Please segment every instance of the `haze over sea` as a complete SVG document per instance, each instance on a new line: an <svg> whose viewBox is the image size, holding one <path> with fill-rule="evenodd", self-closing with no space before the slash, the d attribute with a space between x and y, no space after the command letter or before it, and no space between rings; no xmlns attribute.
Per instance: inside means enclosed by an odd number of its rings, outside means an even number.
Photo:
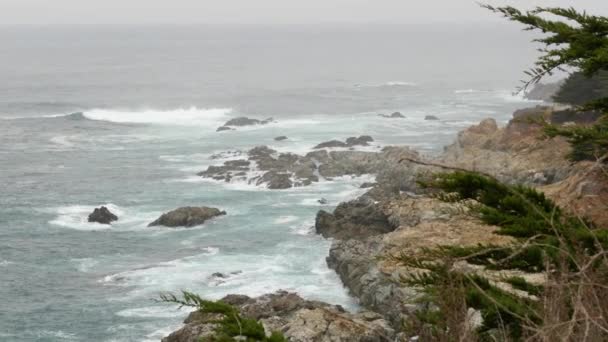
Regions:
<svg viewBox="0 0 608 342"><path fill-rule="evenodd" d="M220 161L209 159L213 153L264 145L280 150L306 154L318 142L366 134L375 138L371 151L387 145L409 145L427 154L437 153L454 139L458 131L490 116L504 123L515 109L533 104L511 94L536 51L518 29L510 27L360 25L356 27L104 27L4 27L0 32L0 295L0 341L156 341L179 325L186 312L154 301L161 291L191 290L211 299L230 293L257 295L281 288L357 310L335 274L325 264L329 242L314 234L314 214L363 193L359 185L373 176L326 180L305 188L273 191L247 184L205 181L194 174ZM187 205L208 205L226 210L229 215L192 229L147 228L147 224L168 210ZM229 119L239 116L276 119L274 124L218 133L215 129ZM106 205L121 218L112 227L87 222L87 215L98 205ZM400 111L406 119L384 119L377 115ZM210 277L214 272L235 273L223 281ZM286 134L290 140L276 143L273 137ZM440 121L424 121L426 115L438 116ZM320 197L329 200L325 206L318 203Z"/></svg>

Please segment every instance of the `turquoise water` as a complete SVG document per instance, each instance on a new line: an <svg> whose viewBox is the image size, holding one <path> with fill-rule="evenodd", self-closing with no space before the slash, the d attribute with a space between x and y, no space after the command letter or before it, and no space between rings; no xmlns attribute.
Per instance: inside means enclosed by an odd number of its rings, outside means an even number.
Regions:
<svg viewBox="0 0 608 342"><path fill-rule="evenodd" d="M491 115L504 123L514 109L530 104L509 92L513 77L492 77L493 69L508 74L503 65L489 57L500 52L500 47L480 47L478 58L420 74L422 60L412 52L424 48L424 42L398 45L396 38L404 32L380 31L373 33L338 31L330 34L261 32L238 35L239 30L220 33L199 32L203 38L178 31L90 31L44 32L15 30L1 33L8 43L0 49L8 62L0 65L0 75L6 81L0 88L0 341L156 341L177 327L187 312L154 301L162 291L190 290L213 299L232 292L256 295L283 289L357 310L356 304L324 261L331 242L313 234L315 213L361 194L360 184L374 178L370 176L323 181L306 188L272 191L242 183L225 183L202 180L194 174L222 160L210 160L212 154L228 150L244 150L264 144L281 151L305 153L321 141L364 134L372 135L376 142L365 150L373 151L390 144L409 145L431 155L453 140L457 131ZM168 210L187 205L216 206L229 214L193 229L147 228L147 224ZM275 117L277 123L216 134L215 129L230 118L242 115L260 118ZM87 214L98 205L106 205L121 218L110 227L86 222ZM400 120L381 119L376 114L400 111L408 118ZM216 272L232 274L222 282L210 276ZM442 121L424 121L424 115L437 115ZM289 135L287 142L274 142L274 136ZM469 77L462 77L463 70L480 68ZM441 66L441 51L435 51L434 62ZM526 49L515 44L514 49L524 56ZM328 205L319 205L319 198L327 198Z"/></svg>

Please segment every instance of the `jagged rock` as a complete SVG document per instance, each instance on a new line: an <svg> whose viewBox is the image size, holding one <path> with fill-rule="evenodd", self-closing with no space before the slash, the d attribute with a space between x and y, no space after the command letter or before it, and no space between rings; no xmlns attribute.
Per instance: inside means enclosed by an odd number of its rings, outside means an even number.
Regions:
<svg viewBox="0 0 608 342"><path fill-rule="evenodd" d="M275 137L274 140L277 141L283 141L288 139L288 137L286 136L277 136L279 137Z"/></svg>
<svg viewBox="0 0 608 342"><path fill-rule="evenodd" d="M388 217L377 204L364 198L361 198L350 202L342 203L335 209L333 214L327 212L322 210L317 213L315 224L316 232L327 238L344 239L364 239L376 235L388 233L396 228L389 222Z"/></svg>
<svg viewBox="0 0 608 342"><path fill-rule="evenodd" d="M203 223L212 218L219 216L226 215L226 211L221 211L217 208L203 207L182 207L164 214L162 215L156 220L148 225L149 227L154 226L177 227L191 227L203 224Z"/></svg>
<svg viewBox="0 0 608 342"><path fill-rule="evenodd" d="M405 118L405 116L399 112L395 112L389 115L383 114L379 114L379 116L386 118Z"/></svg>
<svg viewBox="0 0 608 342"><path fill-rule="evenodd" d="M270 172L265 173L261 178L257 180L257 185L267 184L267 188L272 189L287 189L293 187L293 182L291 181L290 174L286 173L281 173L273 171L268 171Z"/></svg>
<svg viewBox="0 0 608 342"><path fill-rule="evenodd" d="M361 190L362 189L371 188L373 187L378 183L366 182L360 185Z"/></svg>
<svg viewBox="0 0 608 342"><path fill-rule="evenodd" d="M373 142L374 140L371 136L365 135L357 137L350 137L346 139L346 145L350 147L355 146L365 146L369 145L369 142Z"/></svg>
<svg viewBox="0 0 608 342"><path fill-rule="evenodd" d="M289 184L293 186L306 186L319 181L319 176L329 179L346 175L361 176L359 175L378 173L396 166L402 158L417 159L417 153L406 147L386 147L379 152L349 151L333 151L319 150L308 153L303 156L291 153L280 153L266 146L258 146L247 152L248 160L241 159L228 161L221 165L210 166L204 171L197 173L203 177L223 181L232 181L237 180L246 181L250 184L263 184L275 179L273 187L282 189ZM362 144L374 140L368 136L362 136L357 138L351 138L349 143ZM256 171L273 172L261 177L259 175L248 179L249 172L255 166ZM218 158L227 158L241 155L238 151L225 154L218 154Z"/></svg>
<svg viewBox="0 0 608 342"><path fill-rule="evenodd" d="M428 121L431 120L440 120L437 116L431 115L426 115L424 119Z"/></svg>
<svg viewBox="0 0 608 342"><path fill-rule="evenodd" d="M360 146L366 146L370 144L368 143L374 141L372 137L367 135L356 137L350 137L346 139L346 143L338 140L332 140L318 144L312 149L333 148L338 148Z"/></svg>
<svg viewBox="0 0 608 342"><path fill-rule="evenodd" d="M109 224L114 221L118 221L118 217L110 211L107 207L103 206L99 207L101 208L95 208L93 212L88 216L88 222L94 222L104 224Z"/></svg>
<svg viewBox="0 0 608 342"><path fill-rule="evenodd" d="M356 314L346 313L342 307L320 302L305 300L293 293L280 291L255 298L239 295L229 295L223 298L223 302L233 305L239 310L242 316L257 320L263 325L267 334L276 331L282 332L289 341L301 342L350 341L354 342L389 341L394 338L395 332L381 316L370 312L363 312ZM195 342L202 338L213 336L213 330L216 326L215 323L220 317L193 312L185 321L185 326L162 340L164 342Z"/></svg>

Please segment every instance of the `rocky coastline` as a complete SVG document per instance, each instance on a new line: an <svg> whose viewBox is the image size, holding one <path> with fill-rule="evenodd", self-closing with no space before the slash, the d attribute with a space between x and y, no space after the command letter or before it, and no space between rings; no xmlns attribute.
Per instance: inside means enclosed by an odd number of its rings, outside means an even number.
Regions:
<svg viewBox="0 0 608 342"><path fill-rule="evenodd" d="M319 211L315 221L315 232L333 241L326 259L328 266L336 272L351 295L358 299L363 311L350 314L338 306L303 299L293 293L279 292L255 298L236 295L227 296L224 301L234 305L246 316L261 320L267 333L280 330L289 341L405 341L401 332L404 320L417 310L418 289L404 285L402 279L409 274L421 271L400 265L397 257L402 254L415 255L425 248L437 246L475 246L480 244L505 245L512 243L512 238L495 233L496 227L482 223L467 214L467 208L459 204L442 202L418 187L417 179L444 170L444 166L482 172L507 183L532 186L542 191L565 209L577 213L582 213L599 223L608 223L608 215L601 205L608 202L608 183L591 162L570 163L565 159L570 147L563 139L539 139L541 129L530 119L541 118L550 119L562 114L549 107L537 107L515 112L512 120L504 127L499 127L493 119L488 119L459 133L456 141L435 158L425 159L408 147L386 147L377 152L318 150L303 156L288 153L280 154L264 145L241 154L243 159L228 161L222 165L210 167L198 175L228 182L236 177L275 189L303 186L325 179L347 175L376 174L376 183L366 185L367 192L355 200L339 204L333 212ZM164 338L163 342L189 342L213 335L213 320L195 313L190 315L181 329ZM504 289L517 291L504 281L505 270L500 273L464 263L459 266L468 272L482 273ZM544 274L518 272L508 275L522 277L532 283L543 283ZM482 319L473 311L470 318L472 325ZM254 166L261 173L252 177L250 171Z"/></svg>

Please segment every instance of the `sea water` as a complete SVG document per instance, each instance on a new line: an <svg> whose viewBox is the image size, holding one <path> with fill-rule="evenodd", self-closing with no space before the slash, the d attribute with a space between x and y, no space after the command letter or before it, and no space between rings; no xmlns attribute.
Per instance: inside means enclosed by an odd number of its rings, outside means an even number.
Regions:
<svg viewBox="0 0 608 342"><path fill-rule="evenodd" d="M281 152L308 153L318 142L367 134L376 140L364 150L377 151L388 145L407 145L431 156L453 141L457 132L489 116L504 124L516 108L535 105L511 93L521 73L534 56L534 49L520 33L500 28L444 27L403 27L365 28L118 27L7 28L0 33L0 291L0 341L156 341L178 327L188 311L157 302L160 292L188 290L214 300L232 292L254 296L282 289L356 310L358 305L324 261L331 242L314 234L314 218L318 210L332 210L339 202L355 198L364 192L359 186L374 179L372 175L326 180L301 189L271 190L241 182L231 183L201 179L196 173L225 160L210 158L213 154L267 145ZM161 214L180 206L213 206L229 214L193 228L146 227ZM218 133L216 128L236 116L276 119L274 123ZM121 218L110 226L87 222L88 213L103 204ZM405 119L380 118L399 110ZM436 115L439 121L424 121L425 115ZM273 141L279 134L290 137L284 142ZM227 278L212 277L215 272L226 274Z"/></svg>

